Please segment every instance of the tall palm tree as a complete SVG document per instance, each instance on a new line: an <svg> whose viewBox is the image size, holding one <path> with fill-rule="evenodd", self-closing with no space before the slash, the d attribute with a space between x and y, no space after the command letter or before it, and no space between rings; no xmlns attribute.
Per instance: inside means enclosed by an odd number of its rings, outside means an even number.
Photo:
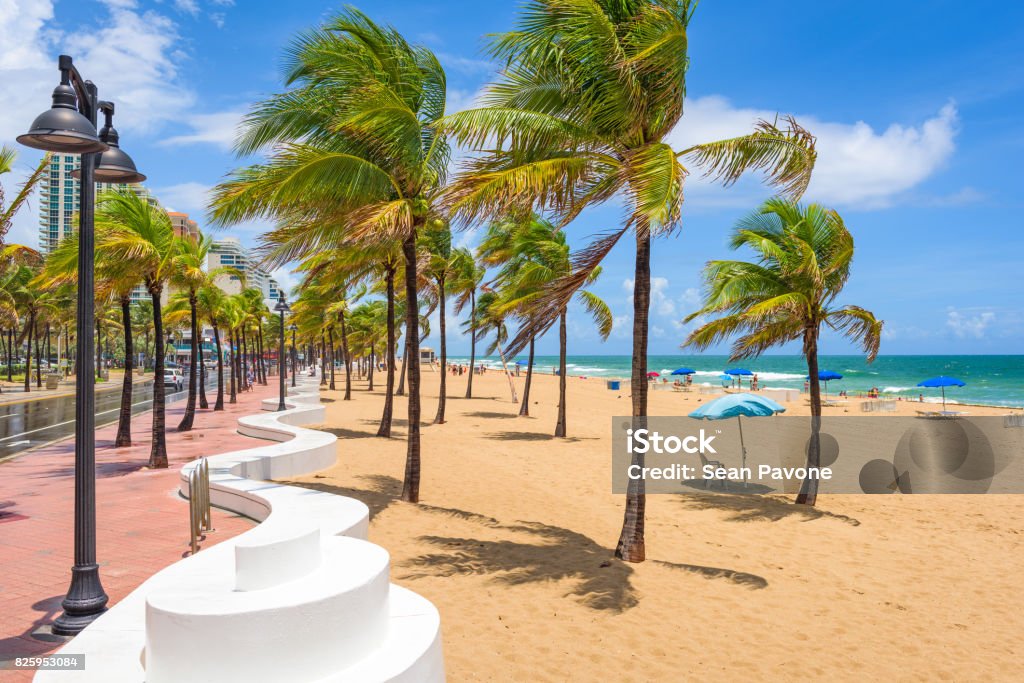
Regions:
<svg viewBox="0 0 1024 683"><path fill-rule="evenodd" d="M461 314L468 306L470 318L468 328L471 346L470 361L465 398L472 398L472 390L475 361L476 341L476 296L486 274L486 270L482 265L478 264L472 252L467 247L460 247L453 250L452 263L452 273L449 289L454 297L454 310L456 314Z"/></svg>
<svg viewBox="0 0 1024 683"><path fill-rule="evenodd" d="M224 323L224 310L226 303L226 294L210 280L198 290L196 295L197 311L201 319L206 320L212 328L217 362L217 393L213 411L224 411L224 381L223 352L220 331Z"/></svg>
<svg viewBox="0 0 1024 683"><path fill-rule="evenodd" d="M188 393L185 411L177 428L179 432L192 430L195 416L199 367L202 363L200 352L198 300L198 292L211 282L212 276L205 268L213 241L211 237L200 234L197 238L183 237L176 238L176 254L173 258L171 284L180 289L187 298L190 322L191 340Z"/></svg>
<svg viewBox="0 0 1024 683"><path fill-rule="evenodd" d="M784 126L762 120L750 135L676 150L665 141L682 116L687 67L688 29L697 0L535 0L524 6L516 29L493 38L489 52L505 66L497 82L487 87L482 106L447 117L446 128L457 140L484 153L467 162L449 192L447 207L465 222L542 208L551 211L558 226L567 225L587 207L618 197L626 199L627 217L622 227L601 238L577 255L572 272L536 304L534 316L509 346L516 351L555 320L578 288L630 228L636 235L633 320L632 414L639 423L647 416L647 353L651 238L672 233L679 227L684 181L689 172L681 160L687 160L728 185L749 169L763 170L791 196L798 197L807 186L815 158L813 137L789 118ZM634 563L645 560L643 483L635 479L627 492L623 526L614 554Z"/></svg>
<svg viewBox="0 0 1024 683"><path fill-rule="evenodd" d="M440 366L441 370L438 408L433 424L441 424L445 423L447 360L446 316L447 295L446 288L449 280L455 273L456 264L450 227L447 221L435 219L430 221L421 234L420 242L425 253L425 263L422 275L430 282L430 287L433 291L433 298L439 314L440 358Z"/></svg>
<svg viewBox="0 0 1024 683"><path fill-rule="evenodd" d="M499 285L498 309L515 316L524 321L529 321L533 315L533 307L552 284L570 276L573 265L565 234L548 221L533 215L529 220L518 222L513 229L507 232L509 255L492 284ZM567 407L566 395L567 383L567 305L559 313L559 398L558 415L554 434L558 437L565 437L567 433L566 421ZM613 316L607 304L592 291L578 289L575 296L596 323L601 339L606 339L612 330ZM530 357L523 403L527 403L534 351L534 337L530 337ZM585 284L594 282L602 270L598 267L592 270ZM527 411L521 409L520 415L527 415Z"/></svg>
<svg viewBox="0 0 1024 683"><path fill-rule="evenodd" d="M178 253L178 244L168 215L162 208L151 204L131 190L103 192L98 199L96 210L96 250L100 260L120 263L139 274L149 295L152 306L154 333L154 375L153 398L152 441L148 467L165 469L168 465L166 445L165 389L163 384L164 360L164 337L161 296L174 271L174 259Z"/></svg>
<svg viewBox="0 0 1024 683"><path fill-rule="evenodd" d="M869 311L854 305L835 307L835 301L847 282L854 253L854 240L838 213L817 204L806 206L775 197L738 223L729 242L732 249L748 248L756 255L756 261L709 261L704 272L706 291L702 308L687 318L688 322L700 316L720 316L691 332L684 345L704 349L739 333L731 351L731 359L755 357L774 346L800 340L808 367L812 420L807 467L820 466L820 424L822 411L819 381L818 344L823 325L860 344L871 363L878 354L883 324ZM815 505L818 486L817 478L808 476L803 483L796 502Z"/></svg>
<svg viewBox="0 0 1024 683"><path fill-rule="evenodd" d="M446 77L436 57L426 48L410 45L395 29L377 24L354 8L346 8L322 25L301 35L287 51L288 91L257 105L243 124L236 147L241 153L268 152L268 162L237 171L214 191L213 215L221 224L258 217L278 218L279 227L265 236L270 262L280 264L320 251L335 250L348 239L400 242L404 259L407 308L408 382L408 444L402 500L419 501L420 465L420 374L419 369L417 236L421 228L434 216L436 194L445 182L449 148L437 125L445 110Z"/></svg>
<svg viewBox="0 0 1024 683"><path fill-rule="evenodd" d="M135 287L143 281L131 263L110 259L100 250L95 264L96 290L110 295L119 303L121 317L120 324L124 337L124 372L115 447L126 447L131 445L131 426L133 395L133 376L135 356L133 329L136 322L133 313L131 296ZM74 232L61 240L46 258L43 274L45 282L50 286L77 285L78 250L79 246L78 233ZM102 372L102 363L97 363L97 372ZM97 318L103 317L96 313Z"/></svg>

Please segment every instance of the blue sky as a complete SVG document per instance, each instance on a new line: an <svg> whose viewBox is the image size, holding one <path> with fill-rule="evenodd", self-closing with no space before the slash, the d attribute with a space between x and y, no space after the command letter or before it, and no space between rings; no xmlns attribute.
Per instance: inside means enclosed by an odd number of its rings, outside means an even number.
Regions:
<svg viewBox="0 0 1024 683"><path fill-rule="evenodd" d="M744 133L758 117L793 112L819 139L820 161L807 198L840 210L858 243L853 275L841 301L865 306L887 321L882 353L1020 353L1024 348L1022 177L1019 167L1024 142L1024 4L935 0L886 4L704 0L691 26L687 113L670 140L677 146ZM0 142L10 143L46 105L56 79L55 56L65 50L117 105L122 144L150 179L147 184L168 207L191 213L202 225L205 191L237 163L229 150L234 125L250 103L280 87L279 62L282 49L296 32L320 21L341 4L307 0L284 3L249 0L0 0ZM771 193L754 177L726 190L708 185L694 172L687 185L682 231L654 245L651 353L675 353L687 330L679 322L698 302L700 268L707 259L727 257L726 239L731 225ZM494 72L482 53L483 35L511 27L516 2L378 0L356 4L378 21L389 23L436 52L449 73L449 110L467 106ZM624 242L611 256L596 288L616 314L617 329L604 345L579 311L571 312L570 354L629 353L632 245ZM588 212L567 230L574 246L619 223L621 208L610 205ZM18 220L8 240L36 244L36 205ZM229 230L251 245L263 226L253 224ZM825 335L825 353L853 352L849 344ZM452 334L451 353L468 351L468 340ZM26 148L19 159L22 172L39 157ZM555 334L539 344L541 354L557 351ZM471 231L458 238L471 245L475 236Z"/></svg>

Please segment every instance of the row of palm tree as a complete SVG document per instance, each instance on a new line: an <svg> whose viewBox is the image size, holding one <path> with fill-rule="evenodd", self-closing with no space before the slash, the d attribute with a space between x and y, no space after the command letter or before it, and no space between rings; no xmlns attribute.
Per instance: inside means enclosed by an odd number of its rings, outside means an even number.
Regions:
<svg viewBox="0 0 1024 683"><path fill-rule="evenodd" d="M243 123L235 148L241 154L262 153L265 161L236 170L214 193L212 216L223 225L256 218L272 219L277 226L262 238L268 264L336 257L367 245L399 253L405 290L405 374L409 389L407 453L402 499L418 502L420 474L419 300L435 298L440 312L453 278L482 282L479 274L457 272L450 259L450 236L436 239L439 226L541 222L537 210L550 222L552 248L537 249L528 265L510 257L503 278L523 278L499 292L474 283L471 330L493 329L498 346L515 355L556 323L564 339L568 304L579 294L605 333L611 323L606 308L582 291L597 275L602 260L629 230L636 235L633 328L632 414L639 421L647 415L646 365L652 241L679 229L684 183L691 166L728 185L750 169L762 171L790 197L799 197L807 186L815 159L814 138L791 118L760 122L749 135L675 150L666 140L682 118L687 67L687 31L697 2L690 0L596 0L584 3L537 0L522 7L516 29L492 37L488 52L502 68L475 108L445 116L445 74L434 53L350 8L297 37L286 53L286 90L255 105ZM586 208L615 199L626 204L626 218L621 226L573 255L555 237ZM632 561L644 560L644 491L638 483L629 490L616 556ZM449 176L450 140L471 152L453 176ZM445 420L443 389L435 421ZM513 337L506 340L508 321L519 325ZM566 432L562 409L556 433ZM432 244L421 259L421 240Z"/></svg>
<svg viewBox="0 0 1024 683"><path fill-rule="evenodd" d="M528 349L527 372L519 413L528 415L536 339L558 325L560 387L555 436L567 435L566 366L570 302L579 302L605 338L613 325L610 310L588 287L599 277L603 260L628 232L634 236L631 403L633 419L641 426L647 415L647 357L651 259L654 241L680 229L684 182L693 170L728 186L749 171L759 171L785 196L777 204L803 213L795 203L807 188L816 158L814 137L789 116L757 123L748 135L675 149L668 139L683 121L689 28L696 0L534 0L523 7L515 29L492 37L487 51L501 68L474 108L446 115L446 77L435 54L350 7L295 39L286 54L286 89L253 106L235 140L239 155L260 154L261 162L237 169L212 193L211 218L221 226L259 218L275 223L259 242L266 266L297 265L303 281L291 316L309 356L319 356L322 382L336 389L336 365L344 368L345 400L351 400L353 376L363 376L372 391L378 365L387 374L378 436L390 437L395 396L408 394L407 450L402 500L418 503L421 472L420 338L429 333L427 322L436 311L442 368L447 360L448 300L465 318L473 367L480 341L504 361ZM761 248L765 280L760 284L741 268L709 265L705 315L724 314L722 321L697 331L689 342L702 347L747 329L734 353L750 355L799 333L811 365L820 324L831 324L877 350L878 321L861 309L827 308L847 277L852 244L835 225L811 244L798 228L734 240L734 245ZM155 357L162 357L162 316L158 294L171 282L178 289L168 313L195 328L199 319L226 333L230 347L257 350L230 356L231 400L253 361L263 382L263 313L247 305L245 295L219 301L193 266L195 255L164 235L161 220L124 196L102 200L98 227L98 273L111 280L111 296L119 296L118 278L126 263L151 294ZM645 559L645 494L641 479L630 482L616 556L636 563ZM564 232L585 209L614 201L626 209L622 224L573 253ZM476 253L459 246L452 231L484 225L487 231ZM443 372L434 424L446 422L447 373ZM451 143L464 148L463 161L450 173ZM809 303L801 310L791 290L799 287ZM743 276L735 285L717 287L735 272ZM472 397L473 371L466 380L466 397ZM134 322L122 314L126 336ZM788 214L784 224L806 225Z"/></svg>

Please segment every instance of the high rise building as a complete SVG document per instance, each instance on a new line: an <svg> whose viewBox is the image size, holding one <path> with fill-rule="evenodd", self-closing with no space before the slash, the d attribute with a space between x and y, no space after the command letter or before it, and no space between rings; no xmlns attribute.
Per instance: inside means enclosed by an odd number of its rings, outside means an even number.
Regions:
<svg viewBox="0 0 1024 683"><path fill-rule="evenodd" d="M71 176L71 172L79 167L79 155L50 154L50 160L40 184L41 190L39 230L39 252L46 254L53 250L61 239L73 233L77 226L74 216L79 208L79 181ZM97 193L113 188L120 189L131 188L154 204L158 203L142 185L97 183Z"/></svg>
<svg viewBox="0 0 1024 683"><path fill-rule="evenodd" d="M244 276L249 287L260 289L265 299L278 299L281 290L278 283L264 270L257 265L258 261L241 244L239 239L232 237L225 237L213 243L209 253L207 267L209 271L222 267L234 268L240 275L230 274L220 274L215 281L218 287L230 294L240 293L242 287L240 274Z"/></svg>

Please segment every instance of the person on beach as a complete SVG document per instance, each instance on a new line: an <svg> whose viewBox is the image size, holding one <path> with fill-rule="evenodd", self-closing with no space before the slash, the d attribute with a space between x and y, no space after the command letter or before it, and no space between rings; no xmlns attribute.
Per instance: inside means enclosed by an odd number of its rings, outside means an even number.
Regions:
<svg viewBox="0 0 1024 683"><path fill-rule="evenodd" d="M756 374L752 376L751 385L751 390L753 391L757 391L759 386L759 382Z"/></svg>

